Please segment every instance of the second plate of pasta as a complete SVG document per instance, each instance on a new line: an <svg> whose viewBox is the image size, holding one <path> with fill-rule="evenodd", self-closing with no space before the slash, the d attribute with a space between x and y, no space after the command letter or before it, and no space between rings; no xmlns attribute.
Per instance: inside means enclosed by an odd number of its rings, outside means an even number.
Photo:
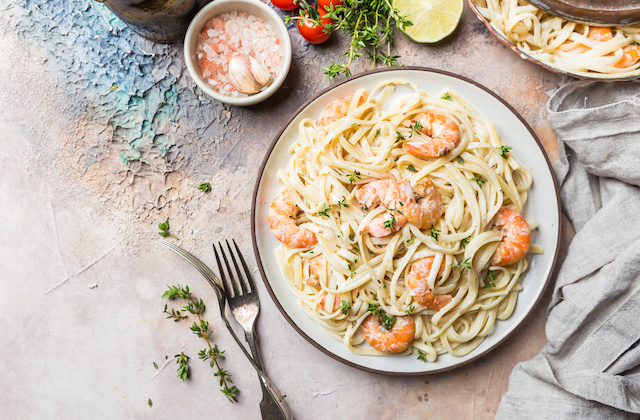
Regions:
<svg viewBox="0 0 640 420"><path fill-rule="evenodd" d="M272 146L262 166L254 194L252 220L254 247L261 274L276 304L295 329L320 350L349 365L385 374L421 374L445 370L468 362L494 348L519 325L541 297L555 264L560 230L560 215L557 187L541 145L529 127L506 103L482 86L458 76L420 67L371 72L348 80L319 95L305 106L289 121Z"/></svg>

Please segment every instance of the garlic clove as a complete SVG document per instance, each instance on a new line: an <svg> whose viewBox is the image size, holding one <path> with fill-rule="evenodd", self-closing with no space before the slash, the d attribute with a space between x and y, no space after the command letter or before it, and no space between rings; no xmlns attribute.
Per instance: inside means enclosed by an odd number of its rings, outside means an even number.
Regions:
<svg viewBox="0 0 640 420"><path fill-rule="evenodd" d="M263 86L267 84L271 78L271 74L269 70L265 64L261 62L250 56L249 59L250 63L251 71L257 83Z"/></svg>
<svg viewBox="0 0 640 420"><path fill-rule="evenodd" d="M228 67L228 73L230 82L237 91L247 94L253 94L260 91L261 86L254 77L251 70L251 64L245 55L234 55L229 62Z"/></svg>

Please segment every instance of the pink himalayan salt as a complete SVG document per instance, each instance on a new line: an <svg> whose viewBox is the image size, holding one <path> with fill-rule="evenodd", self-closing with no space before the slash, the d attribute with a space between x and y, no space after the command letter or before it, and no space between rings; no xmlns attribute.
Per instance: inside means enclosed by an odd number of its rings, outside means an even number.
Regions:
<svg viewBox="0 0 640 420"><path fill-rule="evenodd" d="M237 91L230 83L228 73L228 65L234 53L245 53L264 63L272 76L272 80L280 72L281 66L280 42L270 26L261 19L246 13L230 12L213 18L206 23L204 28L199 35L196 50L199 66L203 76L214 90L226 96L238 97L248 95ZM262 86L262 90L266 88L269 84Z"/></svg>

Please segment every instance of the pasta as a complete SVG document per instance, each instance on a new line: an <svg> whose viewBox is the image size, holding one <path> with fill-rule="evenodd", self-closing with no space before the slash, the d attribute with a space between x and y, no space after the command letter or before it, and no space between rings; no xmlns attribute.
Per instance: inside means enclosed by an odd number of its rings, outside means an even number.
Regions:
<svg viewBox="0 0 640 420"><path fill-rule="evenodd" d="M300 122L298 138L289 151L292 155L286 168L277 173L285 188L272 202L268 219L274 235L283 243L276 251L284 276L307 314L355 353L368 355L413 354L426 361L435 361L440 353L462 356L476 348L490 332L496 320L508 319L514 309L528 263L523 256L529 248L529 227L521 216L532 180L528 170L521 166L500 140L496 129L456 93L447 91L441 98L433 97L406 81L390 81L376 86L370 94L363 89L328 105L318 122L307 118ZM427 158L421 145L449 144L436 152L437 156ZM412 93L392 102L389 97L400 85Z"/></svg>
<svg viewBox="0 0 640 420"><path fill-rule="evenodd" d="M610 28L591 26L566 20L544 12L525 0L473 0L478 10L498 33L525 54L556 69L578 75L605 79L640 76L640 26L616 27Z"/></svg>

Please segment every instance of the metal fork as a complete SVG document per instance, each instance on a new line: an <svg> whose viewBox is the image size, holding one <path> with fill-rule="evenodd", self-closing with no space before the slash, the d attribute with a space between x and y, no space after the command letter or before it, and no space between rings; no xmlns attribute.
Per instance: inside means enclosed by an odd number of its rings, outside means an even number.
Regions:
<svg viewBox="0 0 640 420"><path fill-rule="evenodd" d="M264 410L263 412L263 419L290 419L289 409L273 383L264 373L261 368L256 362L248 353L230 325L225 313L226 301L226 294L218 279L208 266L207 266L199 259L183 249L161 238L158 243L174 252L182 257L198 270L208 282L214 290L218 299L221 316L227 328L236 342L257 372L262 386L263 392L270 397L271 403L271 407L275 407L268 413L274 413L269 417L264 417Z"/></svg>
<svg viewBox="0 0 640 420"><path fill-rule="evenodd" d="M259 298L252 277L244 259L234 239L233 242L236 252L244 271L244 278L229 242L225 240L228 250L227 254L219 241L218 244L228 275L225 275L219 254L214 243L213 247L220 275L223 280L222 285L226 292L232 315L242 326L245 332L245 337L257 366L262 369L259 353L256 344L257 337L255 333L254 325L259 313ZM263 400L259 403L263 419L290 419L287 405L283 400L279 401L286 411L278 410L278 405L263 387ZM230 258L235 269L235 276L232 271L229 262Z"/></svg>

